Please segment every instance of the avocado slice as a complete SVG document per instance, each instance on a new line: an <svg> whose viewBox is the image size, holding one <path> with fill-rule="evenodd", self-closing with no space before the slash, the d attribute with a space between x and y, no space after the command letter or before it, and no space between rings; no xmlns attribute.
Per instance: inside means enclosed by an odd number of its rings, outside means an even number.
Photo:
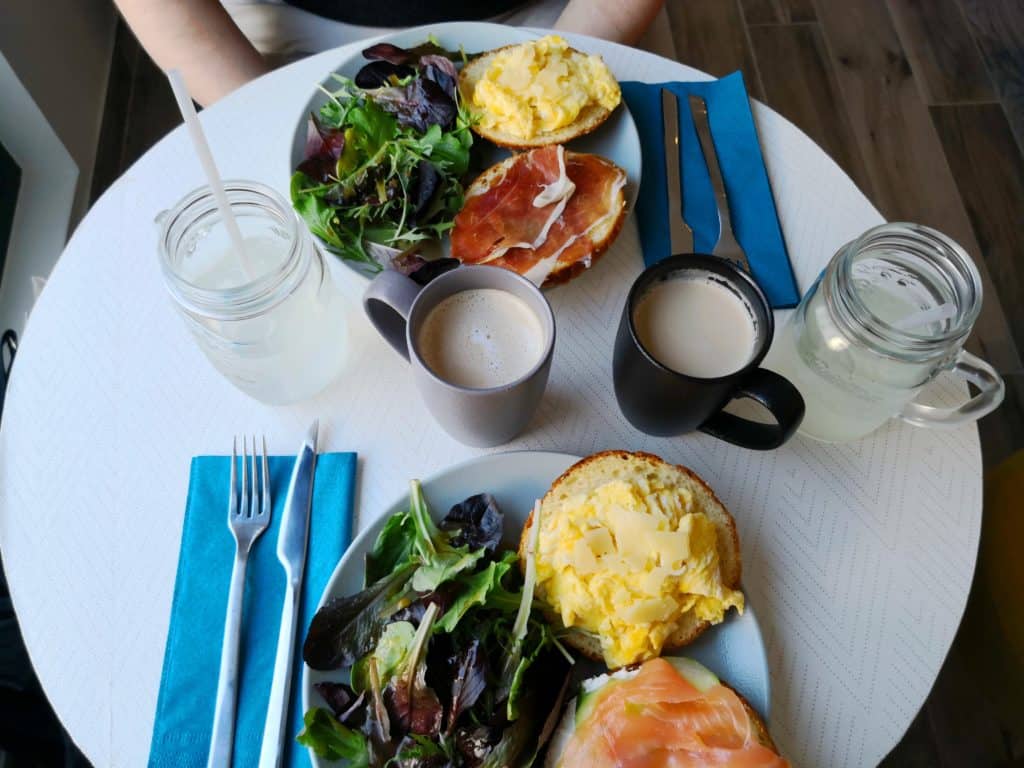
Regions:
<svg viewBox="0 0 1024 768"><path fill-rule="evenodd" d="M627 669L585 680L576 701L575 724L577 728L589 718L600 699L618 683L636 676L638 669ZM674 666L677 672L702 693L721 683L715 674L699 663L691 659L683 657L662 657Z"/></svg>

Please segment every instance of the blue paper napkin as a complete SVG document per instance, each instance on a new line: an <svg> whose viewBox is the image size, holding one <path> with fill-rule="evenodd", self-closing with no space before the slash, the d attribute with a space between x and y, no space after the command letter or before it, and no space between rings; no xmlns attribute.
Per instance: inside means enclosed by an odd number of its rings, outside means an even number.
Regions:
<svg viewBox="0 0 1024 768"><path fill-rule="evenodd" d="M199 456L193 459L171 615L149 761L150 768L206 766L212 727L228 591L234 556L234 541L226 524L230 457ZM285 588L284 572L276 556L276 542L294 457L269 457L273 507L271 524L255 542L249 559L243 610L234 766L257 765L268 702ZM292 703L288 733L294 736L302 729L301 694L301 643L324 587L350 541L356 456L352 453L329 453L318 456L313 494L308 553L299 612L299 632L292 689ZM287 766L310 766L308 751L289 738L285 745Z"/></svg>
<svg viewBox="0 0 1024 768"><path fill-rule="evenodd" d="M622 91L637 126L642 148L642 181L635 213L638 223L645 263L649 266L672 254L668 230L664 138L660 91L667 88L678 96L684 207L684 218L694 231L694 251L710 254L717 221L717 210L711 183L690 113L688 97L691 93L702 96L707 104L711 129L730 203L734 233L745 251L754 277L775 309L795 306L800 299L779 222L742 74L737 72L715 81L652 84L622 81Z"/></svg>

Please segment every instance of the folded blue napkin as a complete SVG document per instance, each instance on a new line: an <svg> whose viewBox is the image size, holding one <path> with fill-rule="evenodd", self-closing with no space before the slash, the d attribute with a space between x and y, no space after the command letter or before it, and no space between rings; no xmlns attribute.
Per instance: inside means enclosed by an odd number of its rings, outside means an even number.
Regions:
<svg viewBox="0 0 1024 768"><path fill-rule="evenodd" d="M793 307L800 299L780 226L742 74L737 72L716 81L650 84L630 81L621 83L622 91L637 126L642 148L642 178L636 210L645 263L650 266L671 254L667 210L664 138L660 91L667 88L678 96L684 207L684 218L694 231L694 251L710 254L717 221L717 210L709 176L690 113L688 96L695 93L706 99L712 135L729 198L734 233L745 251L754 277L774 308Z"/></svg>
<svg viewBox="0 0 1024 768"><path fill-rule="evenodd" d="M149 762L150 768L205 766L211 737L228 591L235 550L234 540L226 524L230 457L199 456L192 461L181 546ZM276 543L294 457L269 457L273 510L271 524L255 542L248 561L240 653L239 690L233 765L240 767L257 765L269 697L285 587L285 574L276 556ZM288 733L294 737L302 728L301 693L301 644L324 587L350 541L356 456L352 453L329 453L318 456L309 533L309 545L299 615L299 632L292 689L292 703ZM285 745L287 766L310 766L308 751L289 738Z"/></svg>

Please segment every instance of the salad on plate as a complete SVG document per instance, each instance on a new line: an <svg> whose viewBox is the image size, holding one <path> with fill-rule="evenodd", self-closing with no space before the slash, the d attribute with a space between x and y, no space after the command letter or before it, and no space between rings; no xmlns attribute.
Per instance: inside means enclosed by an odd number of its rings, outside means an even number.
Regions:
<svg viewBox="0 0 1024 768"><path fill-rule="evenodd" d="M368 61L352 80L336 73L331 76L336 88L325 90L329 98L317 113L310 113L304 157L291 178L291 202L309 228L333 253L377 272L402 254L412 252L425 240L437 240L451 228L455 215L463 206L463 177L468 171L472 143L471 118L459 99L457 65L466 55L445 50L431 40L408 50L383 42L362 52Z"/></svg>
<svg viewBox="0 0 1024 768"><path fill-rule="evenodd" d="M386 523L366 559L365 589L353 595L332 599L320 608L310 625L302 654L311 669L336 671L337 679L315 685L325 706L312 706L304 715L305 728L296 738L323 760L339 760L350 766L456 767L487 768L529 764L554 730L568 684L572 658L551 626L533 609L536 572L532 548L528 547L522 573L516 550L500 551L504 515L490 494L477 494L454 506L438 525L431 516L418 481L412 482L408 509L393 515Z"/></svg>

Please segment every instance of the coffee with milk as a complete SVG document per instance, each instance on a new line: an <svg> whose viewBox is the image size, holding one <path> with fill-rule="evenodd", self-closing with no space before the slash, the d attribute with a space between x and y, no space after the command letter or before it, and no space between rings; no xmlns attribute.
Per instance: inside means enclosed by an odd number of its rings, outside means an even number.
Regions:
<svg viewBox="0 0 1024 768"><path fill-rule="evenodd" d="M633 318L638 337L648 353L663 365L678 373L698 378L715 378L729 375L742 369L754 357L757 335L753 313L744 300L727 286L710 277L701 275L689 276L684 273L656 283L641 297L634 310Z"/></svg>
<svg viewBox="0 0 1024 768"><path fill-rule="evenodd" d="M529 373L540 361L545 351L545 334L539 318L522 299L507 291L489 288L462 290L445 298L430 310L420 326L416 341L418 352L429 369L441 379L457 386L477 388L493 388L512 383Z"/></svg>

